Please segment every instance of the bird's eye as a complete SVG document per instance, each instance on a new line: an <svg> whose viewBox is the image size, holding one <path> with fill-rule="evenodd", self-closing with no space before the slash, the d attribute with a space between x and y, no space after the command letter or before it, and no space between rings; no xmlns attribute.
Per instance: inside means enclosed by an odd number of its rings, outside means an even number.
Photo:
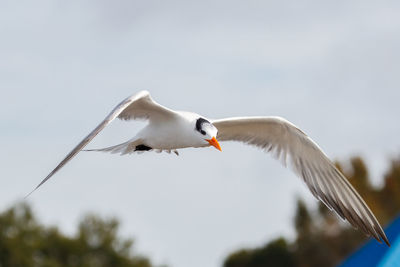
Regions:
<svg viewBox="0 0 400 267"><path fill-rule="evenodd" d="M196 130L202 134L202 135L206 135L206 132L201 128L203 128L202 125L205 124L209 124L211 123L207 120L203 118L199 118L198 120L197 118L196 125Z"/></svg>

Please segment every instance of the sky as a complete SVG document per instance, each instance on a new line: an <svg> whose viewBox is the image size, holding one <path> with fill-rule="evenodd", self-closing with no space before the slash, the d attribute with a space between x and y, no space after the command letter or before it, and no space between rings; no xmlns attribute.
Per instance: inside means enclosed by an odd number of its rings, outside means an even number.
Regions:
<svg viewBox="0 0 400 267"><path fill-rule="evenodd" d="M0 180L0 211L19 201L39 183L75 145L93 129L122 99L141 90L148 90L156 101L172 109L193 111L209 118L258 115L283 116L309 134L332 160L346 161L353 156L359 155L366 159L374 185L379 185L391 158L398 156L400 147L398 118L400 93L400 3L396 1L176 1L79 1L43 0L33 1L0 1L0 147ZM115 216L122 221L121 235L135 239L134 251L147 255L157 264L167 264L172 267L218 267L229 253L238 248L259 246L278 236L294 237L292 222L297 198L303 198L309 203L316 203L299 178L260 150L237 143L222 143L222 152L209 148L180 150L180 155L148 153L123 157L99 153L81 153L27 200L44 224L59 226L66 233L73 234L78 222L86 212L93 212L105 217ZM132 137L145 123L115 121L88 145L93 148L118 144Z"/></svg>

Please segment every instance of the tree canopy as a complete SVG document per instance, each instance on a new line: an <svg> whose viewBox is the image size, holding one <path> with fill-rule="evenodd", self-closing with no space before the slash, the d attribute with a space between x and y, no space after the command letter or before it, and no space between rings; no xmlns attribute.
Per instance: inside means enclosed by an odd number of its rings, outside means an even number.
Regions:
<svg viewBox="0 0 400 267"><path fill-rule="evenodd" d="M115 266L134 267L152 267L150 261L145 257L133 254L132 249L133 240L129 239L123 239L118 236L119 222L115 219L102 219L93 215L88 215L80 222L76 236L71 237L67 236L62 233L55 227L47 227L39 223L34 216L30 207L26 204L19 204L0 214L0 267L89 267Z"/></svg>

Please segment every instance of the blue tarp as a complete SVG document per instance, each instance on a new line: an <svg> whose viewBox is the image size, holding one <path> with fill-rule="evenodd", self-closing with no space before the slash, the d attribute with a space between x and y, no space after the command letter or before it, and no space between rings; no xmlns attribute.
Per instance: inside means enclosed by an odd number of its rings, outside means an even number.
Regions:
<svg viewBox="0 0 400 267"><path fill-rule="evenodd" d="M376 240L372 239L361 247L342 263L339 267L353 267L357 266L370 267L377 267L375 266L384 267L394 267L400 266L400 215L390 224L385 228L385 232L391 244L390 248L383 244L377 242Z"/></svg>

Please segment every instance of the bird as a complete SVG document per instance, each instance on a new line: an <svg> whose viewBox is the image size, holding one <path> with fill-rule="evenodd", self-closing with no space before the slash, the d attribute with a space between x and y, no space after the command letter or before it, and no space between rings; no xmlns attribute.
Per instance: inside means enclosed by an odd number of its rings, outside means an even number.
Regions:
<svg viewBox="0 0 400 267"><path fill-rule="evenodd" d="M131 139L118 145L97 149L89 149L85 151L97 151L124 154L141 153L150 151L174 153L179 156L178 149L208 147L212 146L221 151L220 141L236 141L257 147L271 154L285 165L290 167L304 182L315 198L319 200L336 213L341 219L346 220L355 228L361 230L366 236L371 236L381 243L382 239L389 247L391 245L380 224L366 203L344 176L329 159L319 146L302 130L284 118L273 116L235 117L220 119L209 119L196 113L184 111L176 111L163 106L154 101L148 91L141 91L125 99L116 106L101 123L67 154L63 160L25 197L27 197L40 187L73 158L101 131L116 118L123 120L146 120L148 124Z"/></svg>

